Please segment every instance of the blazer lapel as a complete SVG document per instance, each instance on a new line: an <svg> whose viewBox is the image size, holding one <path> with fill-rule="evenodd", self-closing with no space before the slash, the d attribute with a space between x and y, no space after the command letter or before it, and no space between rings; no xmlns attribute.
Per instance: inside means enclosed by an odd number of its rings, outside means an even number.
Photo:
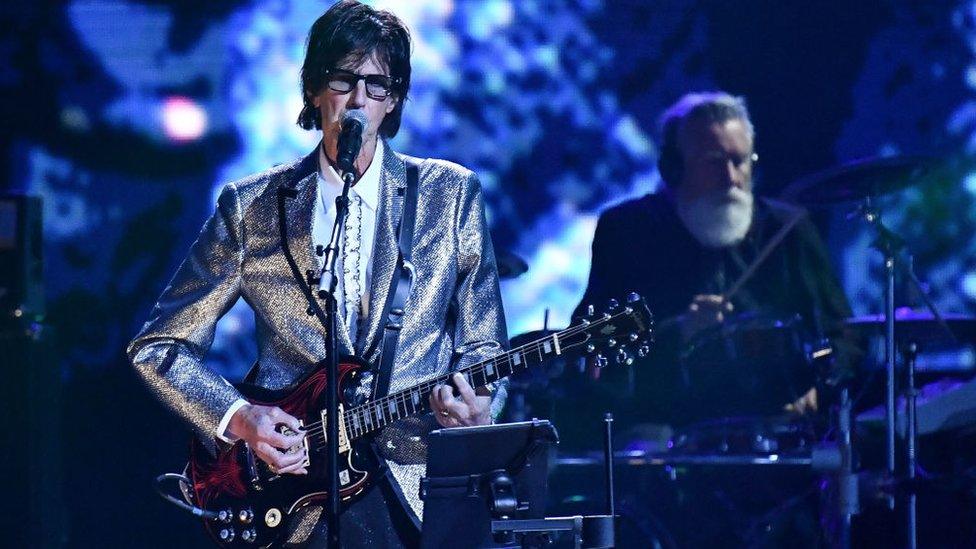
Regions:
<svg viewBox="0 0 976 549"><path fill-rule="evenodd" d="M367 319L365 336L358 341L357 355L370 361L376 351L385 321L383 314L390 295L394 272L399 255L396 231L396 225L400 218L406 181L405 163L386 143L380 182L380 197L377 214L377 224L372 259L372 273L370 283L369 308Z"/></svg>
<svg viewBox="0 0 976 549"><path fill-rule="evenodd" d="M303 160L287 185L296 192L294 198L286 199L285 206L289 249L303 277L307 277L310 272L314 276L319 275L319 266L311 236L313 217L318 205L318 147ZM353 354L353 345L347 328L341 315L337 315L339 327L339 353L349 355ZM308 316L310 323L322 330L324 329L314 317ZM308 284L307 278L302 278L297 283L304 285ZM308 303L303 299L300 303L303 312ZM324 310L325 302L319 299L320 304ZM313 286L313 295L318 288Z"/></svg>

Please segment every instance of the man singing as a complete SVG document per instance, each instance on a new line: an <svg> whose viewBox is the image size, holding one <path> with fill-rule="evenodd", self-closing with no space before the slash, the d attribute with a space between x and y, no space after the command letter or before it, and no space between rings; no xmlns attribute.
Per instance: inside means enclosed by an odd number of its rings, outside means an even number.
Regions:
<svg viewBox="0 0 976 549"><path fill-rule="evenodd" d="M298 121L302 128L322 131L321 144L303 159L225 185L215 210L128 351L131 362L148 387L210 446L242 439L278 474L306 474L304 451L285 452L302 446L300 422L278 408L249 404L227 381L203 365L218 319L241 297L252 307L256 318L259 358L247 378L268 389L286 388L310 372L325 358L325 329L316 317L308 314L302 286L310 281L293 276L282 250L276 207L279 186L295 189L286 209L288 246L302 273L319 271L322 259L315 248L328 245L336 215L335 199L343 187L336 168L340 123L349 111L362 111L367 121L355 167L358 177L349 194L349 214L340 232L337 291L339 352L375 362L380 354L384 307L391 292L398 255L397 230L404 206L407 160L385 141L397 134L411 82L409 31L395 15L349 0L334 5L311 26L301 80L304 107ZM415 269L392 369L389 393L481 361L501 351L507 343L494 254L486 223L481 188L474 172L442 160L427 159L419 164L419 195L411 250ZM391 472L341 515L343 547L392 547L416 544L421 513L418 484L423 471L423 434L437 423L446 426L489 424L504 401L504 385L477 392L460 376L454 377L460 396L444 385L434 389L429 401L434 414L394 423L380 435L378 447ZM301 509L290 526L289 543L322 543L325 538L320 506ZM297 434L278 432L283 424Z"/></svg>

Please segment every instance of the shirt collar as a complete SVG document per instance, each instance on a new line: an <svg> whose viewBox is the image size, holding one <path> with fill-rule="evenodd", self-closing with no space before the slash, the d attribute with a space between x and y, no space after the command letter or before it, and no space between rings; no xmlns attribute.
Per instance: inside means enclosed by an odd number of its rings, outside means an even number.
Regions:
<svg viewBox="0 0 976 549"><path fill-rule="evenodd" d="M352 190L356 193L369 208L376 211L378 205L380 178L385 151L384 139L377 139L377 143L372 161L365 172L356 183ZM342 180L325 155L324 148L319 146L319 154L320 176L333 185L338 186L341 190Z"/></svg>

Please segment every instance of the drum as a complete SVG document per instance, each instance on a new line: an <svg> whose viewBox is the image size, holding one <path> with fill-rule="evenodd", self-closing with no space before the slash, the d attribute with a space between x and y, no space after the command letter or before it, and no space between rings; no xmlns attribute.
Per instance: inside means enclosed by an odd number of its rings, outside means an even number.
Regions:
<svg viewBox="0 0 976 549"><path fill-rule="evenodd" d="M668 451L664 458L675 458L679 456L712 456L718 458L724 457L747 456L763 457L778 456L771 463L778 461L779 456L801 458L809 456L816 440L813 423L802 418L784 417L735 417L704 421L680 430L673 435L668 443ZM723 460L717 460L716 464L721 464Z"/></svg>
<svg viewBox="0 0 976 549"><path fill-rule="evenodd" d="M747 314L743 314L700 334L683 347L675 359L680 370L681 410L676 416L687 422L708 418L734 416L774 415L781 413L784 405L793 402L815 385L815 370L809 359L810 344L798 317L785 319Z"/></svg>

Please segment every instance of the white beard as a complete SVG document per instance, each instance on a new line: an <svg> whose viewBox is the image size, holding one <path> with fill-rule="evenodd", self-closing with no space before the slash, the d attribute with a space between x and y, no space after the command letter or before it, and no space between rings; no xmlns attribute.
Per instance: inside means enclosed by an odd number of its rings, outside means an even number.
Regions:
<svg viewBox="0 0 976 549"><path fill-rule="evenodd" d="M676 197L675 201L677 214L692 235L704 246L714 248L730 247L739 243L743 240L751 225L753 210L753 194L735 186L726 191L711 193L689 201Z"/></svg>

